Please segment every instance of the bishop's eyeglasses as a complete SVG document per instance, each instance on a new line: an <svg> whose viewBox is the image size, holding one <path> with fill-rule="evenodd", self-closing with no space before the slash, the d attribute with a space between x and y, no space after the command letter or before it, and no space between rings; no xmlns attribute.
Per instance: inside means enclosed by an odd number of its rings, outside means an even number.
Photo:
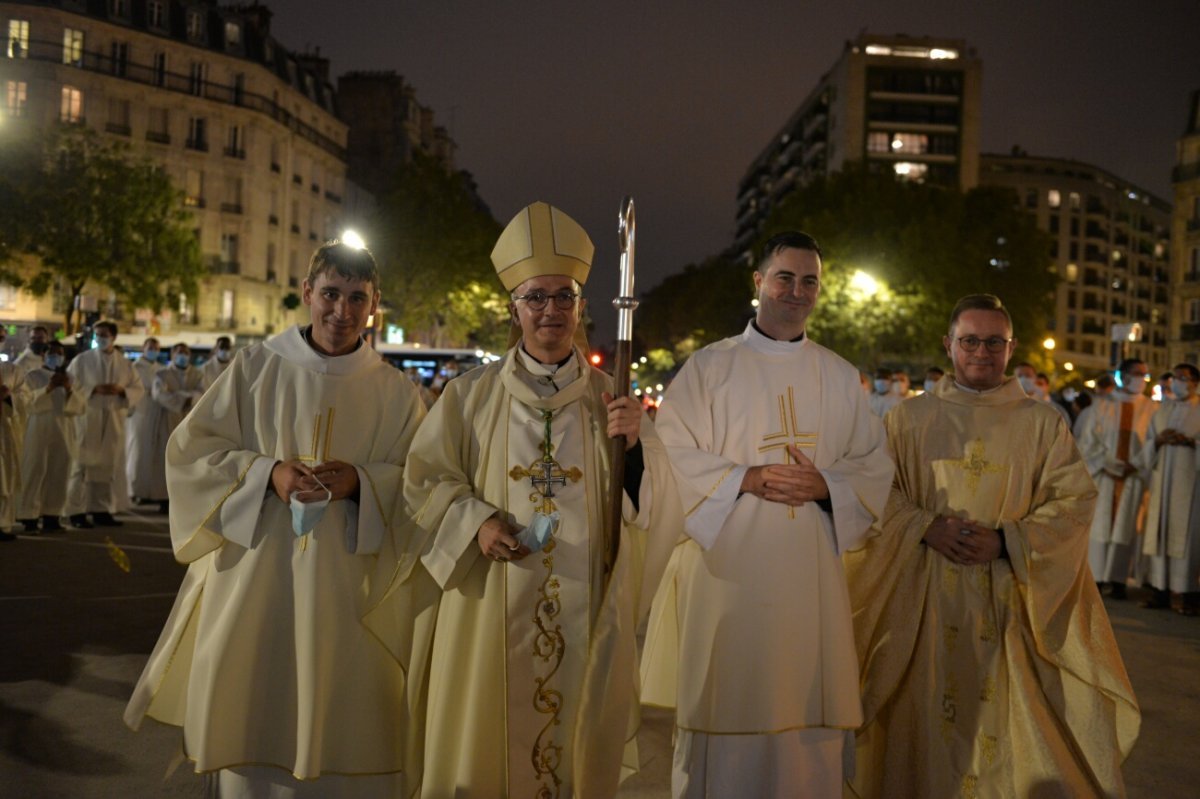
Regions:
<svg viewBox="0 0 1200 799"><path fill-rule="evenodd" d="M981 344L985 345L987 351L991 353L999 353L1014 339L995 336L985 339L981 339L976 336L970 335L968 336L960 337L956 339L960 347L967 352L974 352L978 350Z"/></svg>
<svg viewBox="0 0 1200 799"><path fill-rule="evenodd" d="M549 301L553 299L556 308L560 310L571 310L581 295L571 291L562 291L552 295L547 294L541 291L534 291L527 294L512 297L513 301L525 301L531 310L540 311L545 309Z"/></svg>

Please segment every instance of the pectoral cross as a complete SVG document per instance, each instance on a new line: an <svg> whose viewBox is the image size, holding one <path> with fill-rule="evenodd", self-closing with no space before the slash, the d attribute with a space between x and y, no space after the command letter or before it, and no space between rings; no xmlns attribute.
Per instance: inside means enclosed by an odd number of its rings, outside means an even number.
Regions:
<svg viewBox="0 0 1200 799"><path fill-rule="evenodd" d="M565 470L553 457L553 444L551 440L551 426L553 415L551 410L543 410L544 432L543 442L539 446L543 453L541 459L533 462L528 468L513 466L509 473L510 478L517 481L527 477L534 490L529 496L530 501L541 506L537 509L546 516L553 513L556 507L552 500L555 495L553 491L554 485L566 486L568 481L577 483L582 477L582 471L576 467Z"/></svg>
<svg viewBox="0 0 1200 799"><path fill-rule="evenodd" d="M759 454L775 450L782 450L784 457L783 463L788 464L793 462L792 455L788 448L790 446L815 450L818 433L799 432L796 416L794 396L794 389L789 385L786 395L782 394L777 397L780 431L765 435L762 440L763 444L758 449ZM789 518L795 518L795 508L788 506Z"/></svg>

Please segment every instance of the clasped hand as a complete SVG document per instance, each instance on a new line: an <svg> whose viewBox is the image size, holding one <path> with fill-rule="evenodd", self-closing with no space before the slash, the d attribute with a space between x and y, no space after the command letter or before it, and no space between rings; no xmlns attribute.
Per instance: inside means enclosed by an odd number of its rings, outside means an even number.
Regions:
<svg viewBox="0 0 1200 799"><path fill-rule="evenodd" d="M325 499L328 488L331 501L349 498L356 499L359 491L359 481L357 470L353 465L340 461L328 461L314 467L310 467L298 460L276 462L271 474L271 482L276 495L285 503L289 503L293 492L297 492L297 499L302 502L311 502Z"/></svg>
<svg viewBox="0 0 1200 799"><path fill-rule="evenodd" d="M959 565L974 565L987 563L999 557L1002 550L1002 541L999 533L995 530L973 521L954 517L938 516L924 532L923 540L930 548Z"/></svg>
<svg viewBox="0 0 1200 799"><path fill-rule="evenodd" d="M1191 448L1195 448L1195 441L1190 437L1174 429L1169 428L1164 430L1156 436L1155 443L1157 447L1168 446L1185 446Z"/></svg>
<svg viewBox="0 0 1200 799"><path fill-rule="evenodd" d="M517 530L507 521L496 516L491 516L481 526L477 534L477 542L483 555L494 561L517 561L522 559L530 553L528 547L520 544L515 537Z"/></svg>
<svg viewBox="0 0 1200 799"><path fill-rule="evenodd" d="M790 445L787 449L794 463L753 466L748 469L743 477L740 491L750 493L764 500L799 507L806 502L830 498L828 485L822 474L800 448Z"/></svg>

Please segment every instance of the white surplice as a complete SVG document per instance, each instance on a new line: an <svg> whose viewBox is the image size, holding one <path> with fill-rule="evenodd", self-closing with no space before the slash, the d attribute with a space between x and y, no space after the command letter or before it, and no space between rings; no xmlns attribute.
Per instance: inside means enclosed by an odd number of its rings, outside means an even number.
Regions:
<svg viewBox="0 0 1200 799"><path fill-rule="evenodd" d="M206 391L214 385L217 379L228 367L232 360L223 362L217 358L214 350L210 358L202 364L200 368L202 375L201 390Z"/></svg>
<svg viewBox="0 0 1200 799"><path fill-rule="evenodd" d="M130 419L134 433L130 438L129 465L128 472L131 495L146 500L163 501L168 499L165 462L166 449L169 436L203 393L201 386L202 376L199 369L189 366L184 370L172 365L157 369L152 380L150 395L142 401Z"/></svg>
<svg viewBox="0 0 1200 799"><path fill-rule="evenodd" d="M18 516L23 519L33 519L43 516L57 517L62 514L66 499L68 477L77 452L75 419L86 412L87 399L84 393L59 386L50 391L49 382L55 371L41 368L28 373L26 380L32 399L28 407L21 462L22 488Z"/></svg>
<svg viewBox="0 0 1200 799"><path fill-rule="evenodd" d="M881 394L873 390L868 398L869 409L875 416L881 419L894 407L901 402L903 398L890 392Z"/></svg>
<svg viewBox="0 0 1200 799"><path fill-rule="evenodd" d="M243 350L170 437L167 454L171 536L177 559L190 565L171 614L126 710L125 721L136 730L145 716L182 727L184 751L198 772L272 765L296 780L328 779L339 785L349 779L357 795L401 795L402 778L378 780L377 775L398 774L403 768L404 673L396 659L362 623L381 563L378 554L404 517L399 499L406 452L424 411L410 382L363 343L353 354L326 358L311 350L298 326ZM310 534L295 535L290 507L273 492L270 473L277 462L296 459L313 465L334 459L352 464L359 474L359 498L331 502ZM248 776L242 771L222 779L225 794Z"/></svg>
<svg viewBox="0 0 1200 799"><path fill-rule="evenodd" d="M152 396L155 374L164 366L156 360L151 360L142 355L132 365L144 389L142 400L130 408L126 425L126 458L125 469L127 486L132 497L143 498L135 487L137 476L150 450L146 443L153 439L156 426L156 410ZM160 498L166 498L165 478L160 478L161 487L158 493ZM157 443L165 450L166 437Z"/></svg>
<svg viewBox="0 0 1200 799"><path fill-rule="evenodd" d="M690 796L694 785L742 784L745 796L784 796L805 774L760 772L755 763L776 763L782 770L803 768L782 753L807 745L799 733L815 728L853 730L861 721L857 668L847 589L839 555L860 540L882 513L893 471L880 421L871 413L854 366L812 341L780 342L765 337L750 324L742 335L715 343L693 355L670 386L656 421L675 468L689 537L676 548L652 611L643 665L644 701L675 708L681 744L704 748L705 756L676 754L676 763L692 762L694 773L676 777L676 793ZM829 485L831 514L812 502L794 508L738 492L748 467L789 462L786 444L802 448ZM762 756L747 759L732 753L749 746Z"/></svg>
<svg viewBox="0 0 1200 799"><path fill-rule="evenodd" d="M73 465L69 481L66 513L72 514L103 512L114 513L127 506L125 470L126 458L125 424L129 410L141 401L145 393L141 380L120 350L114 348L109 354L95 348L77 355L66 368L73 381L73 389L87 396L87 412L76 420L79 455ZM93 388L105 384L116 384L124 389L124 395L94 395Z"/></svg>
<svg viewBox="0 0 1200 799"><path fill-rule="evenodd" d="M1121 411L1123 405L1132 404L1132 411L1127 462L1135 465L1145 440L1146 433L1157 406L1148 396L1117 390L1107 397L1097 399L1081 414L1076 423L1077 446L1097 487L1098 495L1089 539L1089 561L1094 578L1099 582L1115 582L1124 584L1131 572L1132 547L1137 535L1138 514L1146 488L1142 474L1136 470L1121 481L1114 476L1122 467L1117 458L1119 446ZM1117 484L1121 482L1121 492L1117 495Z"/></svg>
<svg viewBox="0 0 1200 799"><path fill-rule="evenodd" d="M1194 445L1200 435L1200 397L1193 396L1187 400L1164 402L1152 419L1137 463L1151 488L1144 532L1142 552L1150 558L1148 579L1156 589L1183 593L1200 591L1200 494L1197 490L1199 452L1195 446L1169 445L1159 448L1155 442L1157 435L1170 428L1192 439Z"/></svg>

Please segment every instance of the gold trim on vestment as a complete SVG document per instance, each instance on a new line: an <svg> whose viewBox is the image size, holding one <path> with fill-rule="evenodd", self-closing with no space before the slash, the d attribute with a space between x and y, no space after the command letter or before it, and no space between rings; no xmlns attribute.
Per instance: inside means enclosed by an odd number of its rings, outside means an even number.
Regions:
<svg viewBox="0 0 1200 799"><path fill-rule="evenodd" d="M219 510L224 503L240 486L251 468L257 460L267 456L261 455L256 455L240 474L235 482L218 501L187 540L177 548L177 551L186 549L200 532L207 532L222 538L219 534L206 528L207 523ZM218 547L214 547L214 549L203 554L213 551Z"/></svg>
<svg viewBox="0 0 1200 799"><path fill-rule="evenodd" d="M204 590L202 585L184 624L179 639L173 648L166 664L150 696L150 700L147 704L147 710L144 716L149 716L149 709L153 704L174 664L179 649L187 635L187 631L200 605ZM160 722L165 724L169 722Z"/></svg>
<svg viewBox="0 0 1200 799"><path fill-rule="evenodd" d="M735 467L731 465L725 470L710 489L707 494L696 503L690 510L685 513L685 518L689 517L706 501L712 496L724 480Z"/></svg>
<svg viewBox="0 0 1200 799"><path fill-rule="evenodd" d="M860 727L856 725L840 725L806 724L790 726L777 729L749 731L717 731L691 727L677 724L676 729L708 735L735 736L762 735L772 735L801 730L810 729L856 730ZM674 708L643 701L642 706L660 708L669 710Z"/></svg>

